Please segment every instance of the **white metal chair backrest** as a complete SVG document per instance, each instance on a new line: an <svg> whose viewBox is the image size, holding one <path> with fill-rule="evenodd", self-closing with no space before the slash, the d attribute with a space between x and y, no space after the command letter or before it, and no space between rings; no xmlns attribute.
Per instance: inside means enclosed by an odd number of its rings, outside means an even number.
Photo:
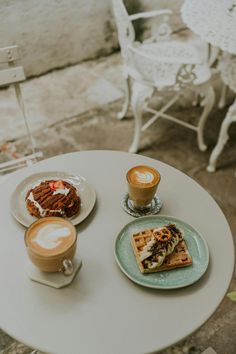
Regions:
<svg viewBox="0 0 236 354"><path fill-rule="evenodd" d="M121 51L124 58L127 59L128 51L135 47L135 31L132 22L136 20L141 19L149 18L155 16L161 16L166 15L165 21L167 20L169 15L173 14L172 10L166 9L156 10L147 12L143 12L131 15L129 15L125 6L122 0L112 0L113 6L113 11L115 16L118 33L118 37L121 48ZM170 26L165 22L161 26L161 31L168 32L168 37L169 35ZM160 33L159 40L163 36L165 39L167 33Z"/></svg>
<svg viewBox="0 0 236 354"><path fill-rule="evenodd" d="M113 9L116 21L118 32L118 37L121 49L122 56L126 59L127 59L128 53L128 47L134 43L135 39L135 31L129 16L125 7L122 0L112 0L113 5Z"/></svg>
<svg viewBox="0 0 236 354"><path fill-rule="evenodd" d="M159 86L170 86L174 84L176 80L176 74L179 68L179 64L186 62L187 64L191 64L191 58L182 58L181 63L166 55L163 58L160 52L154 55L146 51L140 51L139 43L135 41L135 33L132 21L142 18L147 18L155 16L168 16L172 14L172 11L168 9L157 10L155 11L138 13L133 15L128 15L126 8L124 5L123 0L112 0L114 13L118 32L118 37L124 62L124 71L128 70L129 74L138 81L147 82L155 82ZM165 66L166 72L163 72L163 61L166 65ZM174 73L171 77L170 73ZM173 43L171 48L174 48ZM194 59L194 65L195 63L195 57Z"/></svg>
<svg viewBox="0 0 236 354"><path fill-rule="evenodd" d="M8 85L13 84L18 104L23 116L27 134L30 140L31 146L32 154L9 162L0 163L0 172L6 172L10 171L16 167L22 167L22 164L26 163L27 165L32 163L36 158L42 156L42 152L35 152L35 145L28 123L26 115L25 110L24 104L19 83L25 80L25 75L24 70L22 66L17 65L17 61L19 58L18 48L15 44L14 46L4 47L6 48L0 48L0 88Z"/></svg>
<svg viewBox="0 0 236 354"><path fill-rule="evenodd" d="M25 80L25 75L24 70L22 66L16 66L16 62L19 58L19 55L17 46L9 46L11 47L0 48L0 64L2 64L7 63L9 67L5 69L0 70L0 86L4 86L10 84L21 82L21 81Z"/></svg>

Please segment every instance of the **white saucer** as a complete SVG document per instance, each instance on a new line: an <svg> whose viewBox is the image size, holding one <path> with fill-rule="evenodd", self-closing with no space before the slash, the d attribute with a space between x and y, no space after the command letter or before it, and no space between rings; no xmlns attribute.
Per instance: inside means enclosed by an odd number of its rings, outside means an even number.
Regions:
<svg viewBox="0 0 236 354"><path fill-rule="evenodd" d="M64 287L68 285L72 282L80 268L82 264L82 262L80 256L76 255L73 260L74 271L71 275L67 276L59 272L55 273L52 273L42 272L29 261L27 262L26 267L26 272L30 279L34 281L54 288L59 288L57 289Z"/></svg>
<svg viewBox="0 0 236 354"><path fill-rule="evenodd" d="M129 194L127 193L125 193L121 200L121 205L124 211L129 214L135 217L140 217L145 216L154 215L159 213L162 207L162 203L163 204L159 196L156 194L153 199L149 208L143 209L137 209L133 207L132 202L129 198Z"/></svg>

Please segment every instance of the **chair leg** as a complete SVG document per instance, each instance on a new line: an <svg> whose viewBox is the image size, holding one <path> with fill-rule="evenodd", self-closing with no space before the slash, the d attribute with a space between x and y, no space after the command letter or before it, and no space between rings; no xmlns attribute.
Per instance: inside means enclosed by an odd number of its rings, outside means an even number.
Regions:
<svg viewBox="0 0 236 354"><path fill-rule="evenodd" d="M29 126L26 115L24 104L21 91L20 86L17 82L15 85L14 83L15 92L18 104L23 116L26 129L27 133L31 143L31 150L33 155L36 155L35 148L35 143L30 129Z"/></svg>
<svg viewBox="0 0 236 354"><path fill-rule="evenodd" d="M209 160L209 164L207 168L208 173L209 172L215 172L216 168L216 164L217 160L223 149L229 137L228 134L228 130L231 124L231 123L236 122L236 99L233 104L234 105L231 105L222 123L217 143L212 152Z"/></svg>
<svg viewBox="0 0 236 354"><path fill-rule="evenodd" d="M197 131L197 136L198 146L201 152L202 151L206 151L207 147L207 146L204 141L204 136L203 138L205 124L208 116L212 109L214 105L215 99L215 93L212 87L208 85L204 87L201 87L201 95L204 95L204 99L203 102L204 108L201 116L199 120Z"/></svg>
<svg viewBox="0 0 236 354"><path fill-rule="evenodd" d="M194 106L197 106L199 103L199 93L197 92L194 93L194 98L192 102L193 107Z"/></svg>
<svg viewBox="0 0 236 354"><path fill-rule="evenodd" d="M17 83L14 84L15 92L16 96L19 107L23 116L27 134L31 144L31 154L23 157L17 156L17 153L13 151L12 153L10 152L11 161L0 163L0 172L3 173L11 171L17 168L23 167L26 165L28 166L37 161L38 158L43 156L42 152L36 152L35 147L35 143L29 126L28 123L26 114L20 86L18 83ZM1 145L0 150L2 150L3 146L2 147Z"/></svg>
<svg viewBox="0 0 236 354"><path fill-rule="evenodd" d="M131 80L129 76L125 78L125 84L126 82L125 89L125 100L122 109L117 115L117 117L119 120L123 119L126 115L129 107L131 94Z"/></svg>
<svg viewBox="0 0 236 354"><path fill-rule="evenodd" d="M221 109L225 107L226 103L227 87L227 85L223 84L221 91L221 95L219 100L218 107Z"/></svg>
<svg viewBox="0 0 236 354"><path fill-rule="evenodd" d="M147 99L151 97L153 93L154 89L155 88L136 82L134 82L133 86L131 102L132 109L135 120L134 121L135 126L134 129L134 134L132 143L129 149L129 152L134 153L138 151L141 134L142 122L142 116L144 105Z"/></svg>

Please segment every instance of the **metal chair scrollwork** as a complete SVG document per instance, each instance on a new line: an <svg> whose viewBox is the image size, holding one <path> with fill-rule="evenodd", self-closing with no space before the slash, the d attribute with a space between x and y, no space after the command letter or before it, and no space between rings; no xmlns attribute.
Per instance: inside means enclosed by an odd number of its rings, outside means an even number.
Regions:
<svg viewBox="0 0 236 354"><path fill-rule="evenodd" d="M124 106L122 110L118 115L119 119L125 118L130 102L135 120L135 126L133 140L129 150L131 152L137 152L139 148L140 142L141 132L145 130L159 118L164 118L179 124L195 131L197 134L198 145L200 150L204 151L207 147L204 141L203 134L206 120L214 104L215 96L214 91L210 83L211 71L208 64L209 56L209 49L207 44L203 42L198 38L194 43L177 40L175 37L171 40L171 32L168 20L169 16L172 15L172 11L168 9L140 13L129 16L122 0L112 0L115 18L118 31L118 35L123 61L123 74L126 81L126 89ZM185 89L191 89L198 95L203 97L202 103L203 111L196 126L165 113L181 96ZM164 23L160 25L158 29L154 30L150 38L141 43L135 40L135 33L132 21L149 18L154 16L164 16ZM155 91L159 92L164 90L170 90L174 92L173 98L163 107L159 111L149 107L147 103ZM146 124L142 125L142 115L145 110L153 115Z"/></svg>

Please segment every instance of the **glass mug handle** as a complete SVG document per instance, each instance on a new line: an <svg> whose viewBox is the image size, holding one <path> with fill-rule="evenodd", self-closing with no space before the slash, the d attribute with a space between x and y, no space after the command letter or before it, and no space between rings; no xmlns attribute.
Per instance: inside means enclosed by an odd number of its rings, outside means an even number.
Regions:
<svg viewBox="0 0 236 354"><path fill-rule="evenodd" d="M71 260L67 259L64 259L62 264L63 264L60 270L60 272L64 273L63 274L68 276L72 274L74 270L73 264Z"/></svg>

